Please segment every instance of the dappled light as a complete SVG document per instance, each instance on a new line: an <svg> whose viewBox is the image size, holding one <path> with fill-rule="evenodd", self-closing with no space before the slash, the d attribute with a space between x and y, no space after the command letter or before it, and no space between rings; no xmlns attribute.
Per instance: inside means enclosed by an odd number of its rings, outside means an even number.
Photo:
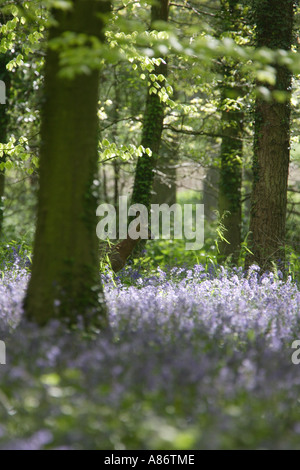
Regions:
<svg viewBox="0 0 300 470"><path fill-rule="evenodd" d="M0 450L102 450L98 464L137 468L152 465L203 465L201 450L298 450L300 433L299 385L300 349L300 104L299 1L293 0L0 0Z"/></svg>

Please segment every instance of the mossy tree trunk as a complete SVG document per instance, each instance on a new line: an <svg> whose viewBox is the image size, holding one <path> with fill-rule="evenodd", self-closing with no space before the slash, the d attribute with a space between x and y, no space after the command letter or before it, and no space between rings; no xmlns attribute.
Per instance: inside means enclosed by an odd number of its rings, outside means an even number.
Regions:
<svg viewBox="0 0 300 470"><path fill-rule="evenodd" d="M58 74L60 70L59 52L50 48L47 52L45 71L44 101L42 111L40 170L40 183L38 207L38 217L34 248L32 274L25 302L25 307L27 318L43 325L53 318L58 318L74 325L81 316L86 325L106 326L106 308L99 274L98 241L96 235L96 210L98 202L97 188L93 184L97 174L97 161L98 123L97 112L99 77L98 71L92 71L88 75L78 74L72 79L61 78ZM103 16L110 8L110 2L98 0L74 0L72 10L66 12L59 10L53 12L58 25L51 28L49 40L60 37L66 31L96 36L103 40Z"/></svg>
<svg viewBox="0 0 300 470"><path fill-rule="evenodd" d="M251 249L253 256L249 255L246 261L247 266L253 263L257 264L264 270L269 270L274 262L280 267L284 266L285 226L286 222L287 191L290 151L290 101L288 97L285 102L279 102L272 97L269 102L257 97L255 113L255 134L253 172L253 184L251 204L250 226L251 236ZM291 50L293 34L294 0L254 0L254 8L256 27L256 37L257 47L267 47L273 49ZM274 65L277 70L277 78L275 86L268 86L271 93L276 89L290 94L292 75L287 68Z"/></svg>
<svg viewBox="0 0 300 470"><path fill-rule="evenodd" d="M156 171L153 183L153 193L151 201L152 204L161 204L165 203L171 206L176 203L176 196L177 192L176 179L177 174L176 169L176 165L178 162L178 144L173 138L169 138L168 142L162 142L160 152L160 157L156 166Z"/></svg>
<svg viewBox="0 0 300 470"><path fill-rule="evenodd" d="M227 98L234 90L232 88L223 90L223 100L222 123L223 127L222 132L223 136L221 146L221 161L219 187L219 212L225 230L224 235L226 241L221 241L219 246L221 258L226 258L230 255L233 262L237 262L240 250L241 238L242 205L241 198L242 174L243 136L244 122L242 110L238 109L227 108L225 102ZM236 89L237 97L240 91Z"/></svg>
<svg viewBox="0 0 300 470"><path fill-rule="evenodd" d="M154 174L154 170L157 163L160 146L163 127L164 115L164 105L157 94L151 93L152 86L150 86L147 93L146 106L144 116L144 120L141 145L152 150L152 156L150 157L146 154L139 157L136 168L134 184L132 196L132 203L138 203L143 204L149 209L151 202ZM151 28L156 21L168 21L169 7L169 0L158 0L151 6ZM153 74L167 76L167 65L165 61L155 68ZM164 87L164 81L160 84Z"/></svg>
<svg viewBox="0 0 300 470"><path fill-rule="evenodd" d="M120 103L120 93L118 80L117 75L117 70L115 65L114 70L114 103L112 111L112 120L115 124L113 125L112 134L112 141L118 145L118 121L120 117L120 113L119 109ZM120 183L120 173L121 169L120 162L117 157L113 161L114 183L114 205L116 210L116 214L117 220L116 219L117 235L118 239L118 234L119 222L118 218L119 210Z"/></svg>
<svg viewBox="0 0 300 470"><path fill-rule="evenodd" d="M227 241L221 240L219 244L220 254L221 261L231 255L231 262L237 263L239 255L241 240L242 202L241 197L242 175L243 142L244 120L244 116L242 105L239 101L241 97L244 93L241 81L241 76L239 72L239 65L234 60L223 58L220 60L219 71L222 76L220 107L221 108L222 138L220 157L221 163L219 177L219 194L218 207L224 230L224 237ZM240 4L238 0L221 1L220 30L220 34L232 32L233 35L240 30L241 15Z"/></svg>
<svg viewBox="0 0 300 470"><path fill-rule="evenodd" d="M205 177L203 181L203 199L205 220L209 222L215 221L217 217L216 212L218 208L219 179L220 168L216 166L217 167L211 167L207 169L205 173Z"/></svg>

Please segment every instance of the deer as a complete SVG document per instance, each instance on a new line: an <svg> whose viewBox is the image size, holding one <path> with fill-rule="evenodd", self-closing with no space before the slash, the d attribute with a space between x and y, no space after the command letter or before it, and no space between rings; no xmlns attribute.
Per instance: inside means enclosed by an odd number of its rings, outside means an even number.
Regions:
<svg viewBox="0 0 300 470"><path fill-rule="evenodd" d="M141 237L136 239L132 239L128 233L128 237L116 244L107 244L106 242L104 247L101 243L101 257L102 259L108 256L110 263L112 268L115 273L119 272L126 264L127 260L141 239ZM148 231L148 240L149 240L154 238L149 228ZM138 231L139 230L140 226L137 226Z"/></svg>

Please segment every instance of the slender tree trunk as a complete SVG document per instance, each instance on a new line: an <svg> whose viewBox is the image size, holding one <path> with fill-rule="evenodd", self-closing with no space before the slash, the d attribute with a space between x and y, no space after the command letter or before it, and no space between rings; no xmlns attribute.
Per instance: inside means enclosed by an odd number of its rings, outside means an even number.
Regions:
<svg viewBox="0 0 300 470"><path fill-rule="evenodd" d="M150 157L146 154L141 156L138 160L136 170L132 198L132 203L138 203L143 204L149 209L151 202L154 173L153 171L156 167L161 141L161 137L163 128L164 112L164 105L157 94L151 93L151 85L148 89L142 136L141 145L152 150L152 156ZM151 6L151 24L158 20L168 22L169 0L158 0ZM167 75L167 64L162 62L159 66L156 67L153 73L157 75L162 74L165 78ZM164 86L164 81L160 83Z"/></svg>
<svg viewBox="0 0 300 470"><path fill-rule="evenodd" d="M222 240L219 244L220 254L221 261L230 256L232 262L237 263L239 255L241 240L242 204L241 198L243 143L244 117L243 111L238 104L238 100L244 93L241 84L239 69L239 64L230 59L222 58L219 71L222 75L221 96L220 104L221 110L222 133L223 135L221 146L221 161L219 185L219 212L225 231L223 235L226 241ZM242 13L239 0L221 0L221 22L219 28L220 34L232 32L233 35L240 30L240 25Z"/></svg>
<svg viewBox="0 0 300 470"><path fill-rule="evenodd" d="M171 206L176 202L176 195L177 191L176 182L176 164L178 161L178 144L173 139L167 145L163 143L161 146L160 155L156 168L156 172L153 184L153 189L152 204L161 204L165 203Z"/></svg>
<svg viewBox="0 0 300 470"><path fill-rule="evenodd" d="M257 97L255 113L255 132L253 174L253 187L252 191L250 225L251 239L251 248L253 255L249 255L246 261L247 266L253 263L257 264L264 270L270 269L274 262L280 267L284 266L284 255L288 176L290 152L290 102L288 98L284 103L276 101L273 97L269 102ZM257 42L258 47L290 50L292 43L294 0L255 0L255 11ZM291 74L287 68L276 66L277 72L277 78L275 87L268 86L270 92L277 90L291 93Z"/></svg>
<svg viewBox="0 0 300 470"><path fill-rule="evenodd" d="M212 167L207 169L203 183L203 199L205 220L211 222L215 221L217 217L216 212L218 208L218 203L219 179L220 169L216 167Z"/></svg>
<svg viewBox="0 0 300 470"><path fill-rule="evenodd" d="M243 132L244 123L242 111L229 108L226 109L225 100L234 89L230 88L224 90L222 102L223 103L222 120L223 127L222 132L224 134L221 145L221 162L219 186L219 211L225 231L224 236L227 242L221 241L219 246L221 257L225 258L231 255L233 262L237 262L239 256L241 239L241 230L242 208L241 196L242 176ZM240 91L236 90L238 97Z"/></svg>
<svg viewBox="0 0 300 470"><path fill-rule="evenodd" d="M153 184L152 198L151 201L154 204L161 204L165 203L171 206L176 203L177 189L177 175L176 164L178 163L180 142L177 136L172 135L167 135L165 141L161 142L160 154L154 171L155 173ZM175 101L178 97L178 94L175 88L173 91L173 98Z"/></svg>
<svg viewBox="0 0 300 470"><path fill-rule="evenodd" d="M59 77L60 65L58 51L49 48L47 52L45 71L45 99L42 110L40 174L40 182L37 229L35 238L32 274L25 303L26 316L42 326L55 317L75 324L80 316L87 325L91 323L101 327L107 324L105 303L99 275L98 242L96 235L96 210L98 202L97 189L93 184L97 174L97 163L98 123L97 112L99 77L98 71L93 71L88 75L79 74L72 80ZM57 26L50 29L50 40L59 37L66 31L89 35L98 36L103 40L103 16L110 8L110 1L86 0L74 0L72 12L55 11Z"/></svg>
<svg viewBox="0 0 300 470"><path fill-rule="evenodd" d="M120 98L116 67L114 69L114 77L115 99L114 104L112 112L112 119L115 123L112 130L112 141L117 144L118 134L118 126L117 122L119 118L119 108ZM117 218L116 222L117 232L117 239L118 235L119 222L118 218L119 210L118 211L119 203L119 196L120 174L120 162L116 157L113 161L114 181L114 205L116 210Z"/></svg>

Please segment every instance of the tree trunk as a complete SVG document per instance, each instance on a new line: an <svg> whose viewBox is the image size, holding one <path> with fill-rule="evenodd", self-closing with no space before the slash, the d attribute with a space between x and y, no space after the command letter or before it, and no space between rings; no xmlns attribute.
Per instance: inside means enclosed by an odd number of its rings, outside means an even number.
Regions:
<svg viewBox="0 0 300 470"><path fill-rule="evenodd" d="M176 164L178 161L178 145L173 139L167 144L161 144L160 156L156 166L156 172L153 183L153 187L152 204L158 204L160 205L164 203L170 206L176 203L176 195L177 191L176 182Z"/></svg>
<svg viewBox="0 0 300 470"><path fill-rule="evenodd" d="M253 171L253 185L251 203L250 228L251 236L251 249L253 256L249 255L246 261L247 268L250 264L256 263L264 270L269 270L274 262L280 267L284 266L285 225L286 219L287 191L290 150L290 100L288 99L283 103L271 98L269 102L257 97L255 113L255 133ZM257 42L257 47L291 50L294 9L294 0L261 0L255 2L255 11ZM274 87L268 86L270 92L277 90L290 93L291 87L291 74L287 68L276 66L277 72L277 79Z"/></svg>
<svg viewBox="0 0 300 470"><path fill-rule="evenodd" d="M243 111L238 103L238 99L244 94L239 71L239 64L231 59L221 58L220 61L219 71L222 75L221 96L220 104L221 106L221 114L222 132L223 136L221 146L221 161L219 187L219 199L218 203L221 220L225 230L223 235L226 240L221 240L219 244L220 254L221 261L230 256L233 263L237 263L239 257L241 240L242 206L241 196L243 144L244 116ZM226 2L221 2L221 22L219 27L221 36L230 32L236 35L236 31L240 31L242 14L239 0L230 0Z"/></svg>
<svg viewBox="0 0 300 470"><path fill-rule="evenodd" d="M96 210L98 202L97 188L93 184L97 174L97 163L98 123L97 112L99 77L98 71L91 71L88 75L78 74L72 79L61 78L58 74L60 70L59 52L49 48L46 56L44 100L42 111L40 174L40 183L37 226L34 247L32 274L25 303L26 316L42 326L53 318L58 318L72 324L77 323L80 316L86 325L107 326L106 309L99 272L98 241L96 235ZM50 29L50 40L59 37L66 31L89 35L98 36L103 40L103 14L110 10L110 1L86 0L74 0L72 11L64 12L60 10L54 13L58 25Z"/></svg>
<svg viewBox="0 0 300 470"><path fill-rule="evenodd" d="M216 212L218 208L218 198L220 171L220 169L216 167L211 167L206 170L205 177L203 181L203 199L205 220L209 222L215 221L217 217Z"/></svg>
<svg viewBox="0 0 300 470"><path fill-rule="evenodd" d="M152 149L152 156L150 157L146 154L141 156L138 160L136 170L132 198L132 204L139 203L144 205L149 209L151 202L154 174L153 170L156 168L161 141L161 137L163 128L164 112L164 104L160 100L158 95L150 92L151 85L148 90L144 117L144 121L141 144L143 147ZM168 22L169 0L159 0L151 6L151 25L158 20ZM153 73L157 75L162 74L165 78L167 75L167 63L162 63L154 69ZM162 86L165 84L161 82Z"/></svg>
<svg viewBox="0 0 300 470"><path fill-rule="evenodd" d="M114 71L114 87L115 91L114 104L112 112L112 121L116 123L113 125L112 134L112 141L117 144L118 136L118 125L117 123L120 116L119 107L120 99L119 86L117 76L117 71L115 66ZM120 171L121 169L119 160L116 157L113 161L114 183L114 204L116 211L116 217L117 237L118 239L119 223L118 217L119 211L119 197L120 193L119 189L120 183Z"/></svg>
<svg viewBox="0 0 300 470"><path fill-rule="evenodd" d="M219 245L220 254L223 259L231 255L232 261L236 263L239 256L241 240L241 225L242 211L241 192L242 178L243 130L243 111L226 108L225 104L225 108L222 112L222 122L223 126L222 133L223 135L221 147L221 162L219 186L219 212L222 219L222 223L225 229L224 236L227 242L221 241ZM233 90L229 88L224 90L222 103L226 99ZM237 89L237 97L239 93Z"/></svg>

